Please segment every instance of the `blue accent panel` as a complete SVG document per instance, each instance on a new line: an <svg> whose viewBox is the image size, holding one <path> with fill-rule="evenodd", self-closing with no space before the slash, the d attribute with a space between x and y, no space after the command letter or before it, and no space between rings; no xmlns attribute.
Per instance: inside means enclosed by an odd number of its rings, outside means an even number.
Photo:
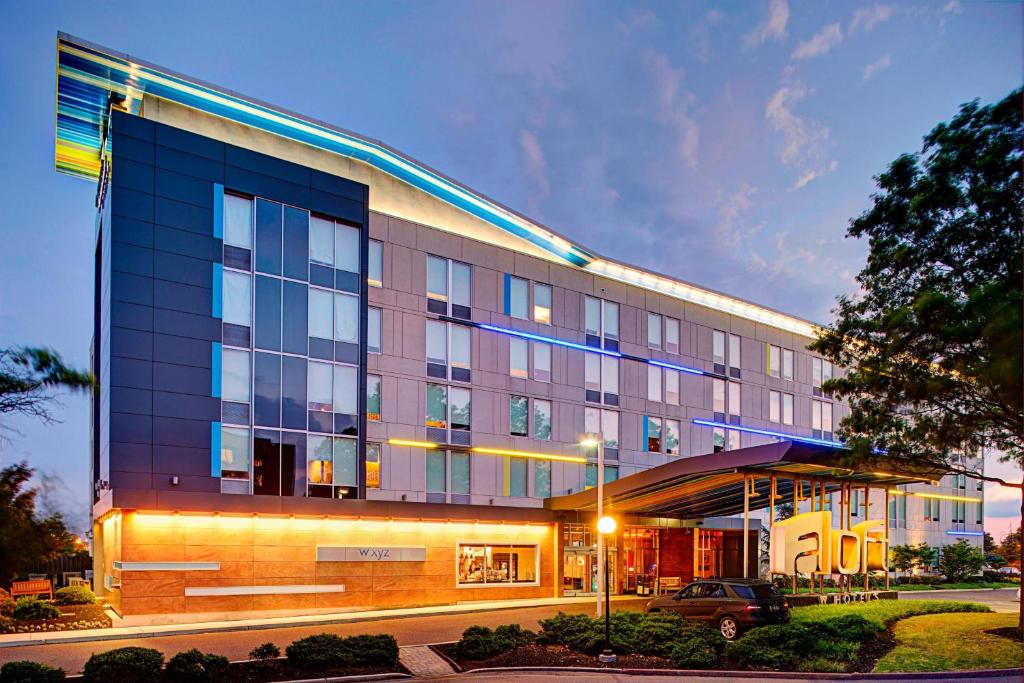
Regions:
<svg viewBox="0 0 1024 683"><path fill-rule="evenodd" d="M720 428L742 432L757 434L790 441L817 445L840 449L846 449L845 443L834 441L830 441L772 431L734 425L724 422L720 422L701 419L692 419L692 423L698 425L707 427Z"/></svg>
<svg viewBox="0 0 1024 683"><path fill-rule="evenodd" d="M221 385L222 369L222 345L219 341L211 343L211 396L215 398L220 398L222 389Z"/></svg>
<svg viewBox="0 0 1024 683"><path fill-rule="evenodd" d="M224 186L219 183L214 183L213 210L213 234L214 238L223 239L223 213L224 191Z"/></svg>
<svg viewBox="0 0 1024 683"><path fill-rule="evenodd" d="M213 263L212 294L211 316L218 319L222 318L223 280L223 266L219 263Z"/></svg>
<svg viewBox="0 0 1024 683"><path fill-rule="evenodd" d="M510 315L511 305L511 292L510 288L511 282L511 275L508 273L504 273L504 286L503 313L506 315Z"/></svg>
<svg viewBox="0 0 1024 683"><path fill-rule="evenodd" d="M217 478L221 478L221 430L222 426L221 422L211 422L211 432L210 436L211 450L211 476Z"/></svg>
<svg viewBox="0 0 1024 683"><path fill-rule="evenodd" d="M642 451L648 451L649 437L649 423L650 417L645 415L643 421L643 438Z"/></svg>

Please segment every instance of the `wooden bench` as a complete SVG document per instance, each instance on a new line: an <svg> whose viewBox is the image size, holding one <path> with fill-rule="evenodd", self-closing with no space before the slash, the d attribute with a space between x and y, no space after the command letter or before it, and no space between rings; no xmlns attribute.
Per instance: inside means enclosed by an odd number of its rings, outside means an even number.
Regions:
<svg viewBox="0 0 1024 683"><path fill-rule="evenodd" d="M663 594L677 591L682 588L682 582L681 577L659 577L659 594Z"/></svg>
<svg viewBox="0 0 1024 683"><path fill-rule="evenodd" d="M68 586L83 586L91 589L91 581L88 579L77 577L69 577L68 582Z"/></svg>
<svg viewBox="0 0 1024 683"><path fill-rule="evenodd" d="M10 592L13 599L19 596L29 596L47 594L51 601L53 598L53 591L52 584L49 579L36 579L24 581L14 581Z"/></svg>

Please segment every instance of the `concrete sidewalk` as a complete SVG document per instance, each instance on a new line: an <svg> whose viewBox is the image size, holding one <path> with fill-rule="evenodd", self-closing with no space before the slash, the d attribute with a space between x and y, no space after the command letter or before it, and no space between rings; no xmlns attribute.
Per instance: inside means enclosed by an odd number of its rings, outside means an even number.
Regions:
<svg viewBox="0 0 1024 683"><path fill-rule="evenodd" d="M111 628L29 633L0 634L0 648L30 645L52 644L196 634L216 632L242 631L358 622L385 619L458 614L550 606L596 603L596 596L475 602L436 606L398 609L387 609L308 615L268 616L251 618L183 623L116 626ZM614 602L637 600L636 596L624 595L610 598Z"/></svg>

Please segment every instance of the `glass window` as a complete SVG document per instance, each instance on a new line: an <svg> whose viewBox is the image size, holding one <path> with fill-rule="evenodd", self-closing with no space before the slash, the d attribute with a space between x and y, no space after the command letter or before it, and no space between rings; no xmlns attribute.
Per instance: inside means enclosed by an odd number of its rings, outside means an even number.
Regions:
<svg viewBox="0 0 1024 683"><path fill-rule="evenodd" d="M788 349L783 349L782 354L782 377L787 380L793 380L793 368L794 358L793 351Z"/></svg>
<svg viewBox="0 0 1024 683"><path fill-rule="evenodd" d="M252 248L253 219L252 210L252 200L234 195L224 194L224 222L223 239L225 244L248 249Z"/></svg>
<svg viewBox="0 0 1024 683"><path fill-rule="evenodd" d="M310 235L309 239L310 261L323 265L333 266L334 260L334 222L314 216L310 216Z"/></svg>
<svg viewBox="0 0 1024 683"><path fill-rule="evenodd" d="M601 300L589 296L585 298L585 323L586 333L595 336L601 336Z"/></svg>
<svg viewBox="0 0 1024 683"><path fill-rule="evenodd" d="M282 204L261 199L257 199L255 203L255 224L254 229L255 257L255 270L262 272L280 275L282 271Z"/></svg>
<svg viewBox="0 0 1024 683"><path fill-rule="evenodd" d="M450 459L451 481L451 492L454 494L469 495L470 491L470 484L471 480L470 473L471 462L469 453L452 451L449 455Z"/></svg>
<svg viewBox="0 0 1024 683"><path fill-rule="evenodd" d="M533 352L533 379L540 381L547 382L551 380L551 345L547 343L533 341L531 345Z"/></svg>
<svg viewBox="0 0 1024 683"><path fill-rule="evenodd" d="M665 402L672 405L678 405L680 401L679 386L680 377L678 372L666 369L664 374L665 386Z"/></svg>
<svg viewBox="0 0 1024 683"><path fill-rule="evenodd" d="M282 306L283 316L282 327L283 331L282 350L288 353L307 355L308 347L308 289L306 284L289 281L283 281L283 302ZM303 253L303 262L308 269L308 264Z"/></svg>
<svg viewBox="0 0 1024 683"><path fill-rule="evenodd" d="M662 398L662 370L659 366L648 365L648 381L647 396L648 400L661 402Z"/></svg>
<svg viewBox="0 0 1024 683"><path fill-rule="evenodd" d="M374 353L381 353L381 338L382 312L380 308L368 307L368 320L367 341L368 351Z"/></svg>
<svg viewBox="0 0 1024 683"><path fill-rule="evenodd" d="M450 388L451 414L451 429L458 430L469 431L471 427L471 393L469 389L457 387Z"/></svg>
<svg viewBox="0 0 1024 683"><path fill-rule="evenodd" d="M781 422L781 396L780 392L773 391L769 391L769 421L774 422Z"/></svg>
<svg viewBox="0 0 1024 683"><path fill-rule="evenodd" d="M510 434L514 436L528 436L528 406L529 400L527 397L512 395L510 398Z"/></svg>
<svg viewBox="0 0 1024 683"><path fill-rule="evenodd" d="M359 247L360 237L360 229L336 223L335 256L335 268L345 271L355 273L359 273L359 259L360 251Z"/></svg>
<svg viewBox="0 0 1024 683"><path fill-rule="evenodd" d="M724 365L726 359L725 355L726 351L725 344L725 332L715 330L713 333L713 362L716 364Z"/></svg>
<svg viewBox="0 0 1024 683"><path fill-rule="evenodd" d="M601 360L602 373L601 371L602 383L602 390L606 393L615 394L619 394L619 366L617 358L602 355Z"/></svg>
<svg viewBox="0 0 1024 683"><path fill-rule="evenodd" d="M741 340L739 336L730 334L729 337L729 364L730 368L741 369Z"/></svg>
<svg viewBox="0 0 1024 683"><path fill-rule="evenodd" d="M309 212L285 205L284 210L283 235L283 273L284 277L307 281L310 267L309 256ZM285 450L289 450L290 446L285 446ZM292 482L292 491L294 487Z"/></svg>
<svg viewBox="0 0 1024 683"><path fill-rule="evenodd" d="M603 301L603 329L605 337L616 340L619 338L619 307L617 303L607 301Z"/></svg>
<svg viewBox="0 0 1024 683"><path fill-rule="evenodd" d="M519 457L509 457L509 495L513 497L523 497L527 496L527 471L528 459Z"/></svg>
<svg viewBox="0 0 1024 683"><path fill-rule="evenodd" d="M547 324L551 324L551 308L552 290L550 286L544 284L534 283L534 320L541 323Z"/></svg>
<svg viewBox="0 0 1024 683"><path fill-rule="evenodd" d="M781 350L779 347L772 345L768 345L767 350L767 366L768 374L773 377L779 377L781 368Z"/></svg>
<svg viewBox="0 0 1024 683"><path fill-rule="evenodd" d="M587 390L600 392L601 388L601 361L598 355L591 353L585 353L585 386Z"/></svg>
<svg viewBox="0 0 1024 683"><path fill-rule="evenodd" d="M252 299L250 275L233 271L223 270L223 321L226 323L249 327L251 326L251 309Z"/></svg>
<svg viewBox="0 0 1024 683"><path fill-rule="evenodd" d="M455 306L463 306L467 308L471 306L471 267L467 264L455 261L451 261L452 275L452 299L451 303Z"/></svg>
<svg viewBox="0 0 1024 683"><path fill-rule="evenodd" d="M529 293L528 286L528 281L517 277L509 277L509 314L513 317L523 319L529 319L528 306Z"/></svg>
<svg viewBox="0 0 1024 683"><path fill-rule="evenodd" d="M828 403L822 403L822 428L824 432L832 432L833 426L833 405Z"/></svg>
<svg viewBox="0 0 1024 683"><path fill-rule="evenodd" d="M534 399L534 438L544 440L550 440L551 436L551 402L544 400Z"/></svg>
<svg viewBox="0 0 1024 683"><path fill-rule="evenodd" d="M601 410L601 430L603 433L605 447L614 449L619 447L619 414L611 410Z"/></svg>
<svg viewBox="0 0 1024 683"><path fill-rule="evenodd" d="M335 293L335 340L350 343L358 343L359 303L358 297L339 293Z"/></svg>
<svg viewBox="0 0 1024 683"><path fill-rule="evenodd" d="M333 394L334 412L344 414L358 414L357 399L357 368L353 366L337 365L334 368L334 389Z"/></svg>
<svg viewBox="0 0 1024 683"><path fill-rule="evenodd" d="M537 583L537 561L539 554L536 545L478 545L458 544L458 585L506 583Z"/></svg>
<svg viewBox="0 0 1024 683"><path fill-rule="evenodd" d="M308 368L307 391L308 410L328 412L333 411L333 366L328 363L310 361Z"/></svg>
<svg viewBox="0 0 1024 683"><path fill-rule="evenodd" d="M248 479L250 470L250 449L249 430L244 428L223 427L221 431L221 477L229 479Z"/></svg>
<svg viewBox="0 0 1024 683"><path fill-rule="evenodd" d="M448 412L447 387L443 385L431 384L427 384L426 389L426 408L425 425L428 427L443 428L447 428L448 424L448 420L447 416Z"/></svg>
<svg viewBox="0 0 1024 683"><path fill-rule="evenodd" d="M373 421L379 421L381 418L381 394L382 380L381 376L375 375L367 375L367 419Z"/></svg>
<svg viewBox="0 0 1024 683"><path fill-rule="evenodd" d="M367 276L369 285L375 287L382 287L383 269L383 243L373 239L369 240L368 253Z"/></svg>
<svg viewBox="0 0 1024 683"><path fill-rule="evenodd" d="M439 257L428 255L427 260L427 294L428 298L446 302L448 299L448 260Z"/></svg>
<svg viewBox="0 0 1024 683"><path fill-rule="evenodd" d="M784 394L783 397L782 423L788 425L794 425L794 398L792 394Z"/></svg>
<svg viewBox="0 0 1024 683"><path fill-rule="evenodd" d="M426 491L429 493L444 493L447 489L446 483L447 478L446 473L446 452L437 450L426 450Z"/></svg>
<svg viewBox="0 0 1024 683"><path fill-rule="evenodd" d="M666 418L665 423L664 444L665 448L664 453L672 455L679 455L680 421Z"/></svg>
<svg viewBox="0 0 1024 683"><path fill-rule="evenodd" d="M736 382L728 382L728 387L729 401L728 408L730 415L737 416L741 415L741 385Z"/></svg>
<svg viewBox="0 0 1024 683"><path fill-rule="evenodd" d="M528 378L528 352L529 346L527 340L514 337L509 337L510 351L510 373L512 377Z"/></svg>
<svg viewBox="0 0 1024 683"><path fill-rule="evenodd" d="M713 428L712 432L713 452L720 452L725 450L725 431L721 428Z"/></svg>
<svg viewBox="0 0 1024 683"><path fill-rule="evenodd" d="M597 464L587 463L585 466L585 480L584 484L587 489L595 487L597 484Z"/></svg>
<svg viewBox="0 0 1024 683"><path fill-rule="evenodd" d="M256 277L255 286L255 322L253 338L253 345L257 348L272 350L281 350L282 324L281 306L282 300L282 280L261 275Z"/></svg>
<svg viewBox="0 0 1024 683"><path fill-rule="evenodd" d="M712 379L713 399L713 412L718 413L725 413L726 411L725 381L718 379Z"/></svg>
<svg viewBox="0 0 1024 683"><path fill-rule="evenodd" d="M740 432L735 430L727 430L727 441L728 439L726 450L736 450L741 447L740 442Z"/></svg>
<svg viewBox="0 0 1024 683"><path fill-rule="evenodd" d="M540 460L534 460L534 496L540 498L547 498L551 496L551 462Z"/></svg>
<svg viewBox="0 0 1024 683"><path fill-rule="evenodd" d="M251 374L249 352L224 348L222 352L222 399L226 401L233 401L246 403L250 401Z"/></svg>
<svg viewBox="0 0 1024 683"><path fill-rule="evenodd" d="M334 485L354 487L358 485L358 469L357 440L348 438L334 437Z"/></svg>
<svg viewBox="0 0 1024 683"><path fill-rule="evenodd" d="M647 416L647 446L646 450L650 452L661 452L662 430L662 419Z"/></svg>
<svg viewBox="0 0 1024 683"><path fill-rule="evenodd" d="M334 320L333 303L333 292L310 287L308 294L308 324L310 337L329 340L333 339Z"/></svg>
<svg viewBox="0 0 1024 683"><path fill-rule="evenodd" d="M253 365L253 421L256 425L272 427L280 427L281 409L281 356L277 354L265 353L255 353Z"/></svg>
<svg viewBox="0 0 1024 683"><path fill-rule="evenodd" d="M332 438L310 434L307 438L307 475L309 484L333 484L333 473Z"/></svg>
<svg viewBox="0 0 1024 683"><path fill-rule="evenodd" d="M451 363L453 367L471 369L471 332L469 328L458 325L450 325L451 343Z"/></svg>
<svg viewBox="0 0 1024 683"><path fill-rule="evenodd" d="M820 387L822 380L822 360L819 358L812 358L812 387Z"/></svg>
<svg viewBox="0 0 1024 683"><path fill-rule="evenodd" d="M365 483L366 487L376 489L380 488L380 471L381 445L377 443L368 442L366 448L366 462Z"/></svg>
<svg viewBox="0 0 1024 683"><path fill-rule="evenodd" d="M648 347L656 349L661 349L662 345L662 317L658 314L647 312L647 327Z"/></svg>
<svg viewBox="0 0 1024 683"><path fill-rule="evenodd" d="M665 350L671 353L679 353L679 343L680 323L678 319L670 318L665 318Z"/></svg>
<svg viewBox="0 0 1024 683"><path fill-rule="evenodd" d="M428 362L438 364L447 365L447 333L448 327L446 323L433 320L428 320L426 330L426 356Z"/></svg>

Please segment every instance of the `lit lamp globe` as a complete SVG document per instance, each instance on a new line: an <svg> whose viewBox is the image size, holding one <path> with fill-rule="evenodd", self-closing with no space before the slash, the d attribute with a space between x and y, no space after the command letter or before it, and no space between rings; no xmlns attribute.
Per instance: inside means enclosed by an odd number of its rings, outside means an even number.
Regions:
<svg viewBox="0 0 1024 683"><path fill-rule="evenodd" d="M608 516L604 516L598 520L597 527L599 533L606 536L615 533L617 526L616 520L612 517Z"/></svg>

